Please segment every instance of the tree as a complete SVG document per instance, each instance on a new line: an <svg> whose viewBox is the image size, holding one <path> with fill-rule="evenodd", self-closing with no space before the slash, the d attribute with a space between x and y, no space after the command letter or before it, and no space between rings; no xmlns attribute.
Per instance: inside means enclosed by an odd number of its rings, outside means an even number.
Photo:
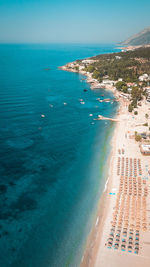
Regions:
<svg viewBox="0 0 150 267"><path fill-rule="evenodd" d="M100 73L96 70L94 70L92 77L96 79L99 79L100 77Z"/></svg>
<svg viewBox="0 0 150 267"><path fill-rule="evenodd" d="M79 67L77 66L75 66L75 70L78 71L79 71Z"/></svg>
<svg viewBox="0 0 150 267"><path fill-rule="evenodd" d="M128 93L128 89L127 86L122 86L122 89L123 93Z"/></svg>
<svg viewBox="0 0 150 267"><path fill-rule="evenodd" d="M138 142L140 142L142 138L141 136L137 134L136 136L135 134L135 140Z"/></svg>
<svg viewBox="0 0 150 267"><path fill-rule="evenodd" d="M146 112L145 117L147 120L149 116Z"/></svg>
<svg viewBox="0 0 150 267"><path fill-rule="evenodd" d="M133 99L131 103L131 106L134 108L138 107L137 106L137 99Z"/></svg>
<svg viewBox="0 0 150 267"><path fill-rule="evenodd" d="M91 73L94 72L95 69L93 65L89 65L87 68L87 71Z"/></svg>
<svg viewBox="0 0 150 267"><path fill-rule="evenodd" d="M129 103L128 110L130 112L134 111L133 110L133 106L130 104Z"/></svg>
<svg viewBox="0 0 150 267"><path fill-rule="evenodd" d="M127 86L125 82L124 81L120 81L116 83L116 89L120 91L124 90L122 89L126 90L127 88Z"/></svg>
<svg viewBox="0 0 150 267"><path fill-rule="evenodd" d="M140 101L142 98L142 91L136 86L134 87L133 87L131 92L132 98L133 99L137 100L135 101Z"/></svg>

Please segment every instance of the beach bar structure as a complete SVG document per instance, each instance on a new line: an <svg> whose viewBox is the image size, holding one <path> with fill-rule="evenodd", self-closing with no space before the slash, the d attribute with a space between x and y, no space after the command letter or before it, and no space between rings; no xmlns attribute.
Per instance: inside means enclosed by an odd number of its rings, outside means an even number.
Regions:
<svg viewBox="0 0 150 267"><path fill-rule="evenodd" d="M140 146L140 150L143 155L150 155L150 144L141 144Z"/></svg>

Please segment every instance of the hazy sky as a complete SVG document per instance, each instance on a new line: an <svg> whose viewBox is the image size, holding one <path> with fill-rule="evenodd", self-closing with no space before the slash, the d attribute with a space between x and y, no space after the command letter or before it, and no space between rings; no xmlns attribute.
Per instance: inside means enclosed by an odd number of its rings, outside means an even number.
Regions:
<svg viewBox="0 0 150 267"><path fill-rule="evenodd" d="M32 42L30 43L44 42L48 43L55 42L104 43L108 43L117 42L123 40L145 28L150 26L150 0L90 0L0 0L0 42L13 42L17 43Z"/></svg>

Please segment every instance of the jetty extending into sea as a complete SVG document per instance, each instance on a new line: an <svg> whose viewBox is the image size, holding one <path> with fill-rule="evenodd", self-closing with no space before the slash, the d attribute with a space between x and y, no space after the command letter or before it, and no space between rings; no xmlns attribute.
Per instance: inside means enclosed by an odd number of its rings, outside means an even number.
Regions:
<svg viewBox="0 0 150 267"><path fill-rule="evenodd" d="M105 117L101 115L98 115L98 118L93 119L96 120L107 120L115 122L119 122L120 120L116 118L111 118Z"/></svg>

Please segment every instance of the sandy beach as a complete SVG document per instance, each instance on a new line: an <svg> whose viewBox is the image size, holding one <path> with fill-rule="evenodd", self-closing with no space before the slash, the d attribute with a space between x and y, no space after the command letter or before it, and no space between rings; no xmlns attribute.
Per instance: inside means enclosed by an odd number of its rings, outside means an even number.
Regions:
<svg viewBox="0 0 150 267"><path fill-rule="evenodd" d="M118 112L116 125L111 144L112 148L109 160L109 168L107 189L104 193L100 201L97 220L91 232L83 258L82 257L81 267L89 266L104 267L134 266L141 266L142 264L146 267L150 266L150 257L149 253L150 243L150 198L149 194L150 180L150 175L148 172L150 169L150 156L145 156L141 154L138 141L137 143L133 136L138 127L144 123L145 123L145 113L148 113L150 118L150 105L145 101L142 102L142 106L138 107L138 116L134 116L128 112L128 101L119 97L120 104L120 108ZM123 185L126 175L126 187L129 186L129 177L135 177L136 181L135 183L141 186L140 197L133 189L127 188L126 191L121 192L120 187L120 178L121 173L118 173L118 159L126 165L127 169L121 170L119 169L122 173ZM131 172L135 166L134 173L124 173L129 171L127 166L129 162L133 164ZM144 208L142 205L143 197L146 201L145 214L142 213ZM137 171L136 166L137 162L140 162L140 175ZM140 198L140 207L138 212L138 198Z"/></svg>
<svg viewBox="0 0 150 267"><path fill-rule="evenodd" d="M150 197L149 193L150 187L150 156L143 155L140 150L140 143L135 140L135 132L141 132L148 131L148 128L142 124L150 123L150 105L144 98L141 102L141 105L137 109L138 115L134 115L128 111L128 106L131 102L116 90L114 85L105 84L105 90L111 90L119 104L118 114L114 120L115 128L111 143L111 152L107 164L109 166L107 174L105 188L100 200L99 201L97 216L89 235L84 253L80 266L83 267L115 267L126 266L130 267L134 266L139 267L143 264L146 267L150 266ZM84 72L81 68L79 71L75 70L76 62L74 63L70 63L65 66L61 67L61 69L66 71L77 72L87 77L87 82L91 84L91 89L101 88L101 84L95 79L93 79L91 73ZM145 114L147 113L149 116L146 120ZM101 118L101 116L97 119L110 119L108 118Z"/></svg>

